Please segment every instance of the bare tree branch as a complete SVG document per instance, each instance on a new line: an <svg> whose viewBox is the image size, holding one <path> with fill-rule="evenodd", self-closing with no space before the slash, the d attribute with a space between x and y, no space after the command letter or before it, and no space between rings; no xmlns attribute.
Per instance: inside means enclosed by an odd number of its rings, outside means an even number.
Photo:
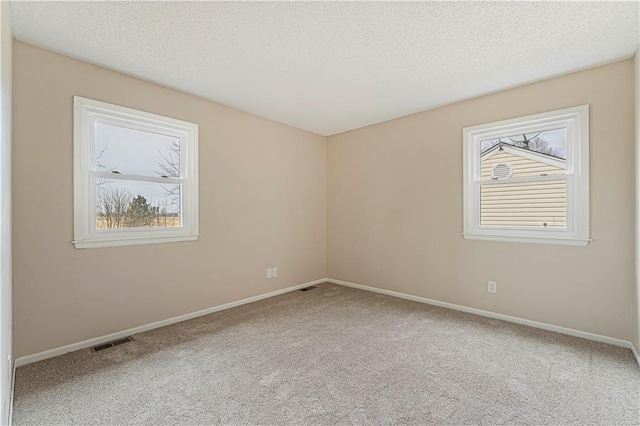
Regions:
<svg viewBox="0 0 640 426"><path fill-rule="evenodd" d="M180 143L174 140L166 153L164 153L158 149L157 150L162 160L158 162L159 170L155 172L162 177L180 178L181 174L180 155ZM161 184L161 186L167 195L170 205L179 207L180 201L180 185L170 184Z"/></svg>
<svg viewBox="0 0 640 426"><path fill-rule="evenodd" d="M97 198L96 203L98 220L101 220L104 228L120 228L124 226L124 222L132 195L127 189L109 186L97 187Z"/></svg>

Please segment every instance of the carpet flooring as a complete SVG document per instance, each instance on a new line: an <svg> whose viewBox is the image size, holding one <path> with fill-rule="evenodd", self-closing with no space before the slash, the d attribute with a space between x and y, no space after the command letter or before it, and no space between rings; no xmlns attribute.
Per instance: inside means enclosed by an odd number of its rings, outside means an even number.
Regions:
<svg viewBox="0 0 640 426"><path fill-rule="evenodd" d="M297 291L137 335L132 342L98 352L85 349L16 369L14 425L116 425L135 424L168 425L231 424L578 424L623 425L640 424L640 369L627 349L331 284L324 284L305 292Z"/></svg>

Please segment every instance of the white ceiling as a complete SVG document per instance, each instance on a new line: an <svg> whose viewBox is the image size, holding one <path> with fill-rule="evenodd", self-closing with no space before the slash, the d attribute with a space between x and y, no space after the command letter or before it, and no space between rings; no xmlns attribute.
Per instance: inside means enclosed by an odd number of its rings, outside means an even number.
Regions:
<svg viewBox="0 0 640 426"><path fill-rule="evenodd" d="M631 56L639 44L639 3L530 2L414 2L410 3L318 2L293 3L197 2L11 2L14 38L152 81L322 135L330 135L505 88Z"/></svg>

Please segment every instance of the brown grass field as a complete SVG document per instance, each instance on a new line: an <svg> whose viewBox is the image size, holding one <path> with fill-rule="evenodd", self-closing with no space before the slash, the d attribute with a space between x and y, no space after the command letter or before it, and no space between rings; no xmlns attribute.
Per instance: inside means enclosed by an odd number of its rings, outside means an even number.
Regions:
<svg viewBox="0 0 640 426"><path fill-rule="evenodd" d="M180 221L180 217L176 216L168 216L164 217L161 217L155 220L155 224L149 227L178 227L181 225ZM106 218L102 217L97 217L96 229L121 228L125 228L128 226L108 227L107 224Z"/></svg>

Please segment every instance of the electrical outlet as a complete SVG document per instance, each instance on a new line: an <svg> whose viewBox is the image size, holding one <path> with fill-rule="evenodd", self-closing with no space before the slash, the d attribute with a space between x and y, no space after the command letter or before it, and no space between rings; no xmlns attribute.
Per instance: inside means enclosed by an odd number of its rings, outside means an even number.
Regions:
<svg viewBox="0 0 640 426"><path fill-rule="evenodd" d="M272 277L277 277L278 273L277 267L273 267L275 268L272 268Z"/></svg>
<svg viewBox="0 0 640 426"><path fill-rule="evenodd" d="M271 268L267 268L266 273L266 278L272 278L273 274L273 272Z"/></svg>
<svg viewBox="0 0 640 426"><path fill-rule="evenodd" d="M491 293L497 293L497 282L493 281L488 281L488 292Z"/></svg>

